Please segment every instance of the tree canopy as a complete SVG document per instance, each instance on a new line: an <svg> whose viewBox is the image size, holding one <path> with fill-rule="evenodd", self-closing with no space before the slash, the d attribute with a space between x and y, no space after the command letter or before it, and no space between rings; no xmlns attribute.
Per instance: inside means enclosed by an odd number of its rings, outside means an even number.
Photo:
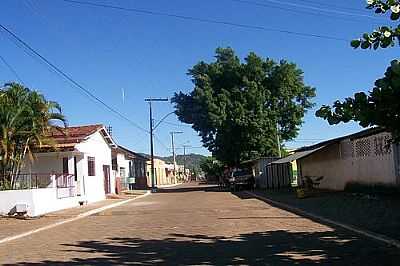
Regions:
<svg viewBox="0 0 400 266"><path fill-rule="evenodd" d="M387 70L384 77L376 80L375 85L368 93L362 92L355 93L353 97L349 97L342 101L336 100L332 106L323 105L316 113L316 116L327 120L329 124L336 124L343 122L356 121L363 127L376 126L380 126L392 132L396 141L400 140L400 62L397 60L393 60ZM380 47L385 48L395 45L395 40L400 41L400 27L395 28L387 26L384 26L370 34L364 34L362 39L352 41L351 45L355 48L361 47L363 49L372 48L376 49ZM385 1L377 0L367 0L368 5L367 8L374 9L376 13L383 14L387 12L391 12L391 20L398 20L400 17L400 3L396 0L389 0Z"/></svg>
<svg viewBox="0 0 400 266"><path fill-rule="evenodd" d="M48 145L53 143L47 138L50 127L55 126L54 122L58 120L65 124L65 118L61 113L61 107L55 102L46 100L44 96L37 92L16 83L10 83L3 86L0 90L0 185L8 184L8 186L13 186L23 161L27 155L32 155L33 148L38 147L44 144Z"/></svg>
<svg viewBox="0 0 400 266"><path fill-rule="evenodd" d="M268 58L264 59L251 52L242 63L232 48L217 48L215 57L215 61L210 63L200 62L191 68L187 74L191 76L194 87L191 92L187 93L182 92L176 93L172 100L176 109L175 113L181 121L192 125L202 139L203 145L214 155L216 159L228 165L236 165L243 160L251 159L261 156L274 156L278 154L277 133L281 140L289 140L296 137L306 111L313 106L311 101L315 94L315 89L304 84L302 71L295 64L284 60L277 62Z"/></svg>

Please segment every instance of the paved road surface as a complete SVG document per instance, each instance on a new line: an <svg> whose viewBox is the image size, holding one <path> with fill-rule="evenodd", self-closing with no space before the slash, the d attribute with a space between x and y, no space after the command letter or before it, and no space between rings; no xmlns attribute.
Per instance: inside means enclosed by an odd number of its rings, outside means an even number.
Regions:
<svg viewBox="0 0 400 266"><path fill-rule="evenodd" d="M0 246L0 262L4 264L33 265L47 264L58 265L155 265L312 265L316 264L329 265L400 265L400 250L388 247L378 242L351 233L326 226L271 206L259 200L247 197L245 193L232 194L228 192L220 192L210 186L183 185L175 188L164 189L158 193L116 208L18 240Z"/></svg>

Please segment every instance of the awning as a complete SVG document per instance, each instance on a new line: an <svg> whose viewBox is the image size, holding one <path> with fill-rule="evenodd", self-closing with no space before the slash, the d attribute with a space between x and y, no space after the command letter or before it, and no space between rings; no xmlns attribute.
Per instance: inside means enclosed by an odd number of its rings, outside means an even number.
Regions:
<svg viewBox="0 0 400 266"><path fill-rule="evenodd" d="M300 159L309 155L327 146L323 146L310 150L296 152L293 154L278 160L271 162L271 164L280 164L289 163L296 160Z"/></svg>

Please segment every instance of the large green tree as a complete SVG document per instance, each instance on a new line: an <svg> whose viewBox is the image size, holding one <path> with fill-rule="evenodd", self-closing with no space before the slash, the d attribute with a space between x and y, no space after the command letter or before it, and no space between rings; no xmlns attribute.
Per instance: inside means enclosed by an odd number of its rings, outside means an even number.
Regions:
<svg viewBox="0 0 400 266"><path fill-rule="evenodd" d="M3 185L7 184L12 187L15 183L17 177L23 162L27 155L32 158L32 151L37 147L44 145L51 145L52 141L47 136L51 127L56 126L53 122L60 121L65 124L65 118L61 113L61 107L55 102L46 100L44 96L37 92L16 83L9 83L0 88L0 180Z"/></svg>
<svg viewBox="0 0 400 266"><path fill-rule="evenodd" d="M283 60L278 63L271 59L264 59L251 52L242 63L231 48L217 48L215 56L216 60L210 63L200 62L190 69L188 75L191 76L194 87L190 93L177 92L172 100L175 105L176 114L181 121L192 125L202 139L203 145L220 161L231 166L237 165L240 161L262 156L274 156L278 154L277 135L284 141L292 139L296 137L306 111L313 106L311 100L315 95L315 89L305 85L303 79L303 73L295 64Z"/></svg>
<svg viewBox="0 0 400 266"><path fill-rule="evenodd" d="M336 100L332 106L324 105L316 112L316 115L326 120L331 124L346 123L350 121L357 121L362 127L376 126L380 126L388 130L393 133L395 140L400 140L400 62L397 60L393 60L387 70L384 77L376 80L375 85L368 93L362 92L355 93L353 97L349 97L342 101ZM395 46L400 40L400 26L391 26L389 25L380 27L371 33L366 33L359 39L354 40L350 43L354 48L371 49L385 48ZM390 18L394 21L398 21L400 17L400 2L397 0L388 0L384 1L378 0L367 0L368 9L374 9L376 13L383 14L390 12Z"/></svg>

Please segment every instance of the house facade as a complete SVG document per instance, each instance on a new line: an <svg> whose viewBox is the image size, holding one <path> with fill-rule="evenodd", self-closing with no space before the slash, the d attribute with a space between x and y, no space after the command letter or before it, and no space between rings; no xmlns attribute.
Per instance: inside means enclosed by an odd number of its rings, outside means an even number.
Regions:
<svg viewBox="0 0 400 266"><path fill-rule="evenodd" d="M320 183L319 188L335 190L343 190L348 185L354 183L371 186L375 185L400 186L399 151L399 145L391 143L391 134L380 128L371 128L357 133L323 142L309 147L305 147L297 150L296 153L286 158L286 162L289 159L296 160L298 170L299 180L303 180L305 176L314 177L323 177Z"/></svg>
<svg viewBox="0 0 400 266"><path fill-rule="evenodd" d="M117 146L103 125L87 125L89 126L68 127L64 129L53 129L48 137L54 140L55 145L50 147L43 147L35 152L33 160L26 159L17 180L17 190L5 191L0 192L1 209L0 213L6 214L19 203L26 206L28 215L35 216L54 211L79 205L79 202L93 202L104 200L107 194L116 193L115 180L111 172L112 161L111 156L111 150Z"/></svg>
<svg viewBox="0 0 400 266"><path fill-rule="evenodd" d="M178 176L180 172L181 168L181 166L177 165L176 168L176 173L177 177L176 179L173 175L173 164L168 164L164 161L160 159L156 158L154 158L154 171L155 175L154 179L155 183L155 186L161 186L172 185L177 183ZM149 160L146 167L147 177L148 186L150 187L152 186L151 173L151 160Z"/></svg>
<svg viewBox="0 0 400 266"><path fill-rule="evenodd" d="M112 154L113 175L115 176L118 191L126 190L141 189L146 189L149 187L147 182L146 171L146 163L148 160L147 158L124 147L120 146L113 149Z"/></svg>

